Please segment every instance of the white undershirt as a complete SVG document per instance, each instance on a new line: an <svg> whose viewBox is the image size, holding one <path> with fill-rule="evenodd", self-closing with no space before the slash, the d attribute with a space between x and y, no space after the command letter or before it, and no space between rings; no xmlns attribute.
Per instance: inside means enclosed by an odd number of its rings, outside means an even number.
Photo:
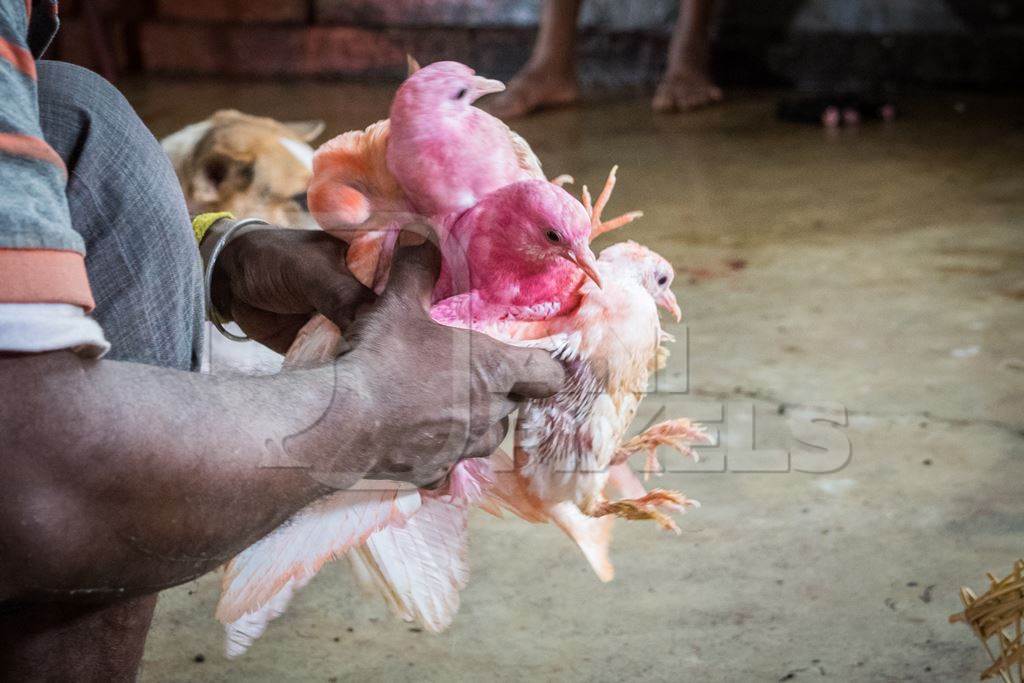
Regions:
<svg viewBox="0 0 1024 683"><path fill-rule="evenodd" d="M98 358L105 354L110 347L99 324L86 314L80 306L60 303L0 303L0 351L35 353L68 349L86 358Z"/></svg>

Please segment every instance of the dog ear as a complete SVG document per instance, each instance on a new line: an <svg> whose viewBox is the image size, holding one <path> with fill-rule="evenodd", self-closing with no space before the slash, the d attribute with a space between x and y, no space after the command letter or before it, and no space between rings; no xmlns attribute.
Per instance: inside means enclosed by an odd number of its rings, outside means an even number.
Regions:
<svg viewBox="0 0 1024 683"><path fill-rule="evenodd" d="M285 122L283 125L289 129L301 139L308 143L316 139L324 130L326 125L324 121L320 120L308 120L304 121Z"/></svg>

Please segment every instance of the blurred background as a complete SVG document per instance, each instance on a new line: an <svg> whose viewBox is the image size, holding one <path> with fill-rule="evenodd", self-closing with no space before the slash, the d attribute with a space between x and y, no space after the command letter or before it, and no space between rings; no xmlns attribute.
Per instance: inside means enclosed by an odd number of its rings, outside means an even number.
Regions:
<svg viewBox="0 0 1024 683"><path fill-rule="evenodd" d="M679 339L663 377L674 389L647 398L637 429L657 415L693 417L721 434L697 466L665 453L669 474L655 483L699 499L704 507L681 518L682 537L668 537L650 525L618 523L613 548L616 582L600 585L573 546L554 529L476 514L471 520L473 578L452 629L437 637L391 618L377 599L361 596L340 566L326 568L242 660L227 661L214 611L217 575L162 593L141 680L451 680L974 681L990 661L967 627L948 624L964 584L984 591L986 570L1003 576L1023 550L1024 439L1024 0L724 0L716 4L710 30L711 74L725 101L693 112L654 114L650 96L664 71L677 0L588 0L582 7L576 53L584 103L512 122L537 152L549 177L566 172L595 188L615 163L622 166L608 215L641 208L645 218L598 243L636 238L672 260L684 324L664 324ZM113 80L159 138L228 108L301 125L255 133L317 144L385 117L410 53L424 64L445 58L465 62L484 75L507 79L529 58L541 5L539 0L163 0L134 2L66 0L61 7L62 28L48 57L84 64ZM270 202L249 154L198 144L186 150L182 184L200 183L213 208L228 195ZM895 106L895 116L824 127L816 109L801 122L778 116L789 97L851 92ZM825 424L842 466L738 472L736 454L814 454L798 436ZM215 338L211 369L264 372L276 368L274 354ZM309 178L279 149L274 160L282 203L299 190L280 179ZM259 191L227 187L225 176L247 178Z"/></svg>
<svg viewBox="0 0 1024 683"><path fill-rule="evenodd" d="M68 0L61 5L63 28L50 56L81 64L110 76L135 74L282 77L398 78L404 74L407 51L424 63L444 59L459 60L495 77L509 77L528 56L541 0L149 0L140 2ZM1020 47L1024 25L1024 4L1019 0L769 0L754 3L725 0L717 5L713 31L713 69L722 86L802 84L842 78L874 77L880 68L894 87L959 87L1008 90L1024 82L1024 56ZM664 68L665 53L678 4L675 0L614 1L591 0L582 7L581 74L584 81L617 88L652 84Z"/></svg>

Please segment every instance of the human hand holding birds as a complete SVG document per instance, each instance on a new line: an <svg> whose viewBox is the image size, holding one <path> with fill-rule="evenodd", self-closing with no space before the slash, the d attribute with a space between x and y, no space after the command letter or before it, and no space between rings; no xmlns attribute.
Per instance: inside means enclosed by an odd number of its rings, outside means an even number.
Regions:
<svg viewBox="0 0 1024 683"><path fill-rule="evenodd" d="M373 454L364 466L367 478L399 480L425 487L443 481L452 467L463 459L489 456L508 433L508 417L522 399L548 397L560 390L564 370L546 351L511 347L477 332L443 326L431 320L427 310L440 266L440 256L435 246L426 244L399 249L387 288L375 304L360 314L345 333L346 352L338 361L358 391L348 393L350 399L328 407L324 420L305 437L338 444L332 424L359 425L355 438L347 442L347 451Z"/></svg>

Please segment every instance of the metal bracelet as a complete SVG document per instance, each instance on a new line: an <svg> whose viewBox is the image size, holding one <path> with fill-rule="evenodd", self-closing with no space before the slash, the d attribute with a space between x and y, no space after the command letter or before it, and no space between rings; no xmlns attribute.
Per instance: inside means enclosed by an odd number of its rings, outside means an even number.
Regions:
<svg viewBox="0 0 1024 683"><path fill-rule="evenodd" d="M209 319L220 333L230 340L239 342L248 341L249 337L236 335L226 330L223 325L224 321L213 305L211 293L212 285L212 278L215 264L222 250L239 229L251 225L270 225L266 221L256 218L248 218L235 222L218 240L213 249L205 268L204 278L205 292L205 303Z"/></svg>

